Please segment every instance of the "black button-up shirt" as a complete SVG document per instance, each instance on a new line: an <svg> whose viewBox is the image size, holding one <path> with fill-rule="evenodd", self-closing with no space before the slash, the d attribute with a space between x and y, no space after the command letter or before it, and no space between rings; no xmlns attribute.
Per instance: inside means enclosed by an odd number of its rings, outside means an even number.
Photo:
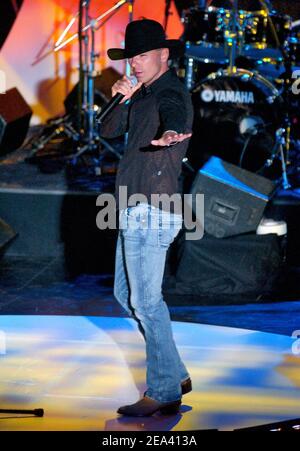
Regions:
<svg viewBox="0 0 300 451"><path fill-rule="evenodd" d="M159 147L151 145L151 140L160 138L165 131L173 130L179 133L186 133L192 131L193 111L190 95L173 70L169 70L147 87L143 86L136 92L128 104L120 104L108 115L101 127L101 136L109 138L120 136L128 131L128 146L119 165L116 183L116 197L118 205L119 186L127 186L127 198L133 194L140 193L146 196L148 203L151 203L151 194L166 194L171 195L178 192L178 180L181 172L182 162L188 146L189 139L170 147Z"/></svg>

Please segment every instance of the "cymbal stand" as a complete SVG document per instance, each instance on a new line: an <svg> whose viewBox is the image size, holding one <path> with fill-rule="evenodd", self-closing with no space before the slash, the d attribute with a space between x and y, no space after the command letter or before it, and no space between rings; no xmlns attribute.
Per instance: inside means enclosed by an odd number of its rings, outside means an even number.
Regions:
<svg viewBox="0 0 300 451"><path fill-rule="evenodd" d="M277 46L282 55L285 69L283 90L282 95L285 107L284 116L284 127L276 131L276 138L275 149L278 148L281 157L282 173L282 185L284 189L290 189L291 185L288 180L287 167L290 163L289 156L290 156L291 136L291 125L292 125L290 108L291 100L290 98L291 92L290 86L292 77L292 62L287 50L281 43L272 19L269 6L266 0L259 0L267 15L269 24ZM275 151L275 157L279 152Z"/></svg>
<svg viewBox="0 0 300 451"><path fill-rule="evenodd" d="M44 410L40 408L31 410L27 409L0 409L0 415L1 413L10 414L24 414L33 415L39 417L43 417L44 415Z"/></svg>
<svg viewBox="0 0 300 451"><path fill-rule="evenodd" d="M231 17L229 31L225 30L225 43L227 40L227 46L229 49L229 65L228 69L229 74L235 74L237 69L235 64L236 62L238 43L237 41L239 24L238 23L238 0L234 0L232 11L232 15Z"/></svg>
<svg viewBox="0 0 300 451"><path fill-rule="evenodd" d="M79 30L79 43L83 43L82 73L80 79L82 75L82 102L81 109L79 109L79 114L83 113L83 128L80 128L80 141L75 154L73 158L80 156L83 152L96 150L98 147L98 136L95 122L94 101L94 88L95 66L95 62L99 54L95 52L95 30L96 22L90 18L89 12L90 0L86 0L82 5L83 9L83 26L82 30ZM90 24L89 28L86 27Z"/></svg>
<svg viewBox="0 0 300 451"><path fill-rule="evenodd" d="M280 157L282 172L282 176L280 180L282 185L283 189L287 190L291 188L291 184L289 182L287 171L286 157L285 154L284 149L286 146L286 132L285 128L279 128L276 132L276 140L270 157L265 164L265 168L271 167L274 162L275 158Z"/></svg>
<svg viewBox="0 0 300 451"><path fill-rule="evenodd" d="M172 13L170 11L171 4L171 0L165 0L165 7L164 20L164 24L163 26L166 33L167 29L169 17Z"/></svg>

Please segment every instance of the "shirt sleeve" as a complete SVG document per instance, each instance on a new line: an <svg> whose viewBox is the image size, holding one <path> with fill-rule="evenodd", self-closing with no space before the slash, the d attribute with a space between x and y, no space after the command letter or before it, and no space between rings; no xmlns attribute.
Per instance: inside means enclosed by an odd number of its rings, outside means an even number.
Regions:
<svg viewBox="0 0 300 451"><path fill-rule="evenodd" d="M119 104L107 115L103 122L100 126L100 133L101 137L108 138L115 138L123 135L126 133L128 126L128 115L129 109L127 104Z"/></svg>
<svg viewBox="0 0 300 451"><path fill-rule="evenodd" d="M187 115L187 111L183 95L175 90L171 89L167 89L160 93L158 100L158 105L161 125L163 134L165 131L172 130L178 133L182 133L186 132Z"/></svg>

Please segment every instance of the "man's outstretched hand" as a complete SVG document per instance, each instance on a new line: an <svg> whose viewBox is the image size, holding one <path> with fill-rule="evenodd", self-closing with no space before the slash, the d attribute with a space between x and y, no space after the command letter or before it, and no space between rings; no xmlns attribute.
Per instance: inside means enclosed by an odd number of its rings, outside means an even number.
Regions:
<svg viewBox="0 0 300 451"><path fill-rule="evenodd" d="M151 144L155 146L167 146L174 145L185 140L186 139L191 137L193 133L179 133L179 134L174 131L168 131L164 133L160 139L154 140L151 141Z"/></svg>

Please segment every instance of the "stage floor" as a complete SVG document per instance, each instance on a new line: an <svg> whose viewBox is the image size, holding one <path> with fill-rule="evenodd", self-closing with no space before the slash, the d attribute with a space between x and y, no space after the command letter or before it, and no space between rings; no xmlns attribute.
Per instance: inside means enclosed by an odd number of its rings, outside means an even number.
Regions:
<svg viewBox="0 0 300 451"><path fill-rule="evenodd" d="M145 377L144 344L133 320L127 318L90 316L44 316L2 315L0 319L0 354L1 364L0 387L0 408L32 409L43 407L46 415L42 418L0 414L0 431L15 431L19 430L114 431L142 430L147 431L180 431L209 429L230 430L300 417L300 358L295 339L286 336L233 328L178 322L173 323L174 334L182 357L190 371L194 388L192 392L184 397L180 415L164 417L159 415L143 419L120 417L115 410L121 405L135 402L145 389L144 381Z"/></svg>

